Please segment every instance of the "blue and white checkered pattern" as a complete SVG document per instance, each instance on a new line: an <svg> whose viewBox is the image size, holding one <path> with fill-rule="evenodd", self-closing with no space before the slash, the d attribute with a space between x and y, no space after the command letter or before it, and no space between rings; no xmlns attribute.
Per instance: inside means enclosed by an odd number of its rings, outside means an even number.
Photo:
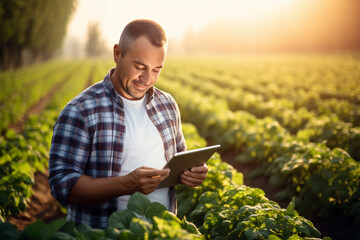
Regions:
<svg viewBox="0 0 360 240"><path fill-rule="evenodd" d="M69 192L80 176L84 174L96 178L119 176L121 169L120 161L122 157L124 138L126 131L124 117L123 103L114 88L110 78L112 68L103 80L85 90L67 104L61 113L55 125L50 152L49 165L49 181L53 196L62 204L68 207L68 219L78 224L83 223L96 228L106 228L109 215L117 210L116 199L97 205L88 206L66 203ZM167 161L177 152L186 151L186 146L181 127L180 113L177 104L170 94L163 92L156 88L151 88L147 94L146 109L150 118L158 130L164 143L165 155ZM170 188L171 210L176 213L176 206L175 189Z"/></svg>

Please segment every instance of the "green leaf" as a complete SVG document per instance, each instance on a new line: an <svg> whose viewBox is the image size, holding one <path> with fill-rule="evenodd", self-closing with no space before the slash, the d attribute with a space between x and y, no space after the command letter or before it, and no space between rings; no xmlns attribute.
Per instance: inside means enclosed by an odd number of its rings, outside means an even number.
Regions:
<svg viewBox="0 0 360 240"><path fill-rule="evenodd" d="M50 239L55 240L74 240L76 239L72 236L66 233L62 232L56 232L52 235L54 236Z"/></svg>
<svg viewBox="0 0 360 240"><path fill-rule="evenodd" d="M167 208L163 205L157 202L153 202L146 208L145 213L145 217L150 220L155 216L161 217L164 211L167 211Z"/></svg>
<svg viewBox="0 0 360 240"><path fill-rule="evenodd" d="M6 135L6 139L16 139L17 137L17 135L15 131L11 129L8 129L6 132L5 137Z"/></svg>
<svg viewBox="0 0 360 240"><path fill-rule="evenodd" d="M281 238L280 238L275 235L270 235L269 238L269 240L281 240Z"/></svg>
<svg viewBox="0 0 360 240"><path fill-rule="evenodd" d="M130 221L129 229L131 232L135 234L135 236L139 237L141 239L146 239L151 231L152 227L153 226L146 221L138 218L133 218L131 222Z"/></svg>
<svg viewBox="0 0 360 240"><path fill-rule="evenodd" d="M124 229L120 231L119 238L117 239L126 240L137 240L137 237L128 229Z"/></svg>
<svg viewBox="0 0 360 240"><path fill-rule="evenodd" d="M127 206L128 209L133 211L136 213L144 216L145 214L145 210L147 209L151 202L150 201L145 195L138 192L137 192L133 194L129 199Z"/></svg>
<svg viewBox="0 0 360 240"><path fill-rule="evenodd" d="M54 221L49 224L48 223L48 227L52 230L50 231L55 232L57 231L64 226L67 221L65 217L61 218L60 218Z"/></svg>
<svg viewBox="0 0 360 240"><path fill-rule="evenodd" d="M298 225L295 227L298 232L306 234L304 235L306 236L311 236L311 235L306 225L305 226L303 222L301 225Z"/></svg>
<svg viewBox="0 0 360 240"><path fill-rule="evenodd" d="M51 238L54 232L51 227L50 227L40 220L37 220L36 222L26 227L24 231L29 238L40 240L46 240Z"/></svg>
<svg viewBox="0 0 360 240"><path fill-rule="evenodd" d="M173 213L168 211L164 211L161 217L161 218L165 220L174 221L180 224L181 224L181 220Z"/></svg>
<svg viewBox="0 0 360 240"><path fill-rule="evenodd" d="M102 229L98 229L89 227L85 228L81 228L81 231L79 231L85 238L86 239L104 239L105 233Z"/></svg>
<svg viewBox="0 0 360 240"><path fill-rule="evenodd" d="M7 239L11 240L13 239L15 240L17 235L16 226L10 223L6 222L0 222L0 239Z"/></svg>
<svg viewBox="0 0 360 240"><path fill-rule="evenodd" d="M262 236L260 232L256 231L256 229L250 228L246 230L245 233L246 239L251 240L261 239Z"/></svg>
<svg viewBox="0 0 360 240"><path fill-rule="evenodd" d="M65 222L63 226L61 227L61 231L73 236L75 235L74 230L75 232L76 227L75 223L70 221L66 221L68 222Z"/></svg>
<svg viewBox="0 0 360 240"><path fill-rule="evenodd" d="M227 240L228 238L224 236L215 236L214 240Z"/></svg>
<svg viewBox="0 0 360 240"><path fill-rule="evenodd" d="M286 209L286 214L289 215L294 215L295 211L294 212L295 208L295 197L293 197L292 201L291 201Z"/></svg>
<svg viewBox="0 0 360 240"><path fill-rule="evenodd" d="M312 237L320 238L321 237L321 233L315 228L307 223L308 222L303 222L302 225L304 225L308 230Z"/></svg>
<svg viewBox="0 0 360 240"><path fill-rule="evenodd" d="M107 238L114 239L121 239L119 238L120 236L120 230L119 230L116 228L108 228L104 230L105 234L106 239Z"/></svg>
<svg viewBox="0 0 360 240"><path fill-rule="evenodd" d="M276 227L276 222L274 218L267 218L264 220L266 228L269 229L275 229Z"/></svg>
<svg viewBox="0 0 360 240"><path fill-rule="evenodd" d="M191 233L197 234L201 234L200 233L195 224L186 220L186 217L184 217L181 224L182 228Z"/></svg>
<svg viewBox="0 0 360 240"><path fill-rule="evenodd" d="M269 239L269 235L270 235L269 231L264 229L260 229L259 231L258 229L259 234L261 235L263 239Z"/></svg>
<svg viewBox="0 0 360 240"><path fill-rule="evenodd" d="M293 236L292 234L292 236L287 239L289 240L301 240L301 238L299 236L294 234Z"/></svg>
<svg viewBox="0 0 360 240"><path fill-rule="evenodd" d="M239 185L243 185L243 174L236 172L237 173L233 173L233 175L232 179L235 183Z"/></svg>
<svg viewBox="0 0 360 240"><path fill-rule="evenodd" d="M82 234L87 232L88 231L92 229L91 227L82 223L83 224L76 225L75 230L74 228L74 232L82 233Z"/></svg>
<svg viewBox="0 0 360 240"><path fill-rule="evenodd" d="M120 230L129 228L129 225L131 221L135 216L135 214L130 210L127 209L119 212L115 212L109 217L108 224L108 228L116 228Z"/></svg>
<svg viewBox="0 0 360 240"><path fill-rule="evenodd" d="M206 192L205 192L200 196L199 201L203 203L211 203L216 205L217 203L218 205L219 197L219 196L217 192L212 192L208 191Z"/></svg>

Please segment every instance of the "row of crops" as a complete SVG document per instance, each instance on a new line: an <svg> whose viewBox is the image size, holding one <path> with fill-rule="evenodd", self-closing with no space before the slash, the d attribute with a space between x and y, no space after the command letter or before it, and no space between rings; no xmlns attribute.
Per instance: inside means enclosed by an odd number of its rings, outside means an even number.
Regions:
<svg viewBox="0 0 360 240"><path fill-rule="evenodd" d="M295 134L284 126L271 114L264 117L259 117L247 110L235 110L230 108L229 96L238 90L228 82L240 82L257 87L259 93L268 89L259 83L272 80L271 84L276 85L277 79L261 78L261 71L259 70L258 78L251 77L257 66L264 65L261 61L252 63L254 67L248 66L248 62L238 61L236 67L225 69L222 65L233 64L237 61L218 61L219 68L215 60L209 61L197 61L185 60L180 64L176 61L168 63L162 74L157 86L171 93L177 100L181 110L183 120L192 123L198 127L201 135L210 141L221 144L225 150L234 150L238 153L237 160L244 163L254 161L261 165L251 174L269 176L269 184L284 189L276 195L277 200L289 200L295 195L297 208L305 216L319 215L324 218L331 217L341 212L353 221L355 226L360 227L360 164L357 160L360 148L358 123L344 122L334 113L329 117L334 119L335 124L326 124L328 117L319 112L303 108L312 115L308 122ZM353 66L352 71L347 78L339 72L339 81L351 81L353 89L349 94L354 94L352 99L359 96L359 88L356 84L359 73L359 61L349 58L350 63L341 63L333 56L334 61L328 61L329 56L323 59L323 67L318 69L316 64L312 67L313 75L322 76L315 71L320 71L325 77L339 68L336 64ZM318 76L316 86L314 81L310 82L318 90L317 97L325 88L330 88L335 84L328 81L329 77L323 79ZM360 108L357 102L347 99L348 103L354 111ZM282 118L286 119L288 110L295 109L290 104L288 108L282 107ZM342 90L336 82L339 92L339 96L348 90L346 85ZM236 76L241 74L245 75L240 79L234 78L230 81L227 75ZM302 66L307 64L309 58L305 64L301 58L296 61L296 65ZM294 75L292 81L300 82L302 75ZM291 81L286 78L281 81L280 87L287 81L291 87ZM317 105L326 104L327 99L320 99ZM237 101L242 102L244 96L240 94ZM274 101L283 101L283 99L274 97ZM324 66L330 69L330 73L325 72ZM286 68L287 64L281 63L282 68ZM267 102L259 101L259 106ZM334 134L324 134L327 130ZM318 141L315 136L323 136ZM261 68L265 73L268 68ZM292 102L291 98L284 100ZM334 81L338 80L335 74ZM335 142L334 137L340 140ZM296 119L297 113L292 117ZM246 72L250 75L247 79ZM268 95L268 101L272 101ZM338 95L334 92L334 97ZM285 92L282 96L286 97Z"/></svg>
<svg viewBox="0 0 360 240"><path fill-rule="evenodd" d="M137 196L138 207L145 211L139 213L136 206L127 212L113 216L109 229L103 231L82 226L76 227L62 219L47 226L39 221L20 233L7 223L0 226L9 230L11 236L17 235L24 237L42 233L41 229L50 229L45 234L69 235L78 239L84 236L115 237L121 236L141 240L141 236L181 238L193 233L200 238L240 239L300 239L304 237L321 237L310 221L298 215L293 206L304 216L319 215L327 218L339 212L351 219L356 227L360 227L360 166L358 161L360 152L359 103L360 90L356 82L360 74L359 61L349 56L316 57L310 64L308 57L292 57L288 59L280 56L273 59L168 59L157 85L161 89L170 92L176 99L181 110L183 121L194 124L202 136L209 141L221 144L223 151L235 151L239 162L256 161L260 166L251 174L268 176L270 185L285 189L277 194L277 199L292 201L287 209L283 209L265 197L263 191L242 185L242 175L221 161L218 155L211 162L209 176L200 188L190 189L181 186L177 188L179 207L178 216L173 216L159 206L149 205L143 196ZM53 125L62 107L73 97L91 83L102 80L112 62L54 62L10 72L0 73L0 80L5 86L0 92L1 135L0 141L0 219L5 220L7 216L17 214L25 209L30 196L35 172L44 170L47 165L49 148ZM17 133L7 128L21 119L30 108L51 91L54 92L43 113L29 118L22 133ZM183 128L187 135L188 146L199 147L205 144L192 127L187 125ZM134 220L131 211L144 216L139 220ZM122 226L116 222L125 220ZM179 229L180 234L170 229Z"/></svg>
<svg viewBox="0 0 360 240"><path fill-rule="evenodd" d="M16 215L26 209L26 203L31 196L31 188L34 183L34 174L38 171L44 171L48 163L48 155L52 134L52 128L61 110L69 100L82 90L90 83L89 77L94 78L101 79L103 68L99 63L85 62L73 62L69 63L59 62L54 62L43 65L6 73L0 75L1 81L10 86L10 81L15 82L19 81L27 87L23 87L19 84L14 95L22 96L18 100L17 97L10 97L1 101L0 113L15 116L17 109L22 109L23 113L31 107L30 100L37 91L32 88L36 88L40 85L53 86L58 87L51 99L47 104L46 110L39 115L32 115L24 125L24 129L22 133L17 133L10 129L2 129L3 134L0 137L0 219L4 220L5 216ZM4 121L4 125L8 126L15 123L23 115L17 115L16 119L11 117L8 122ZM40 99L48 93L49 89L44 88L36 99ZM0 94L4 96L9 89L3 88ZM37 77L46 76L46 78L32 78L35 74ZM56 70L56 74L47 72ZM61 68L54 69L57 64ZM43 68L44 74L39 74L41 73Z"/></svg>
<svg viewBox="0 0 360 240"><path fill-rule="evenodd" d="M195 189L179 185L176 190L178 195L179 211L177 216L168 211L164 206L158 203L151 203L144 195L137 193L130 198L127 210L114 213L109 219L108 226L105 230L96 229L83 225L76 225L63 219L59 219L49 224L38 221L26 227L24 231L16 231L16 227L8 223L0 223L0 236L9 239L121 239L274 239L320 239L321 234L310 221L300 216L294 209L294 201L285 209L280 208L278 204L266 198L262 190L242 185L243 179L242 174L238 172L230 165L221 161L217 153L208 163L209 171L208 177L201 186ZM195 127L189 124L184 124L183 129L190 149L206 146L206 141L199 136ZM330 239L326 237L322 239Z"/></svg>
<svg viewBox="0 0 360 240"><path fill-rule="evenodd" d="M360 78L359 62L351 59L344 63L339 62L345 60L336 58L328 63L328 58L324 58L322 64L307 66L310 61L299 58L296 64L286 64L281 62L282 58L275 61L283 67L279 70L276 64L265 67L264 60L250 64L239 60L229 61L217 61L184 60L179 65L178 60L173 65L170 61L162 75L166 79L174 80L199 91L206 95L211 95L217 98L226 100L229 109L233 111L245 111L259 118L271 117L273 121L276 121L290 133L305 141L318 142L325 142L329 148L339 147L345 150L356 160L360 160L360 107L360 103L350 100L360 98L359 85L353 86ZM348 89L349 81L354 89L348 93L353 96L348 100L344 100L339 96ZM335 97L329 99L321 98L326 89ZM339 64L345 64L349 69L338 69ZM339 94L333 89L334 82L338 88ZM346 79L343 71L349 71ZM324 67L328 67L329 74L325 71ZM236 65L230 68L227 64ZM300 69L305 74L299 74Z"/></svg>

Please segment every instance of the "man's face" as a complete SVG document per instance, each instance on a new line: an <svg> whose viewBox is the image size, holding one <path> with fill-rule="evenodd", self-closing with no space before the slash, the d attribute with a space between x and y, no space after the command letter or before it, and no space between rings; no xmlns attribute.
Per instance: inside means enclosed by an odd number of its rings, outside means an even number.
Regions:
<svg viewBox="0 0 360 240"><path fill-rule="evenodd" d="M153 46L146 36L142 36L135 40L132 46L124 56L121 56L121 50L117 44L114 47L114 59L116 63L116 70L111 76L115 88L121 96L131 100L141 99L146 93L156 82L164 63L166 55L166 46L160 47Z"/></svg>

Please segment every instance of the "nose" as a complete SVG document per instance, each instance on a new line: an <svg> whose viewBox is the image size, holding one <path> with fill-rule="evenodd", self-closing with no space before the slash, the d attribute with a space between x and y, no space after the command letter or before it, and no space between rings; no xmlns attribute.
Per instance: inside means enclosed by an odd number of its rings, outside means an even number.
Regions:
<svg viewBox="0 0 360 240"><path fill-rule="evenodd" d="M140 75L140 79L143 84L147 86L149 86L152 82L152 76L150 72L149 71L145 71Z"/></svg>

